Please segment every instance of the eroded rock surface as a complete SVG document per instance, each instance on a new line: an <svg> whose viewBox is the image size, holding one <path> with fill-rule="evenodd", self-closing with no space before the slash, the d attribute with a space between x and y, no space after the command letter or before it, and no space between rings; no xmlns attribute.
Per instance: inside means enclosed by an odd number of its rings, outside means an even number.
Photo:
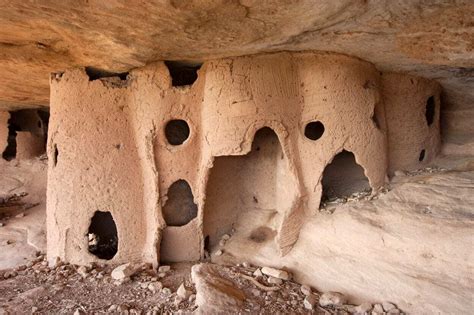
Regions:
<svg viewBox="0 0 474 315"><path fill-rule="evenodd" d="M196 287L196 304L198 307L198 313L203 314L236 313L240 311L244 303L245 296L244 292L237 288L237 286L231 281L222 277L218 271L218 267L211 264L200 264L192 267L191 274L192 279Z"/></svg>
<svg viewBox="0 0 474 315"><path fill-rule="evenodd" d="M445 89L443 104L446 115L444 124L449 132L444 133L445 138L458 142L470 142L465 133L474 134L472 125L474 93L472 88L474 3L467 0L448 2L439 0L427 2L419 0L383 1L342 0L334 1L263 2L253 0L231 1L166 1L158 3L144 2L131 4L118 0L105 3L98 1L81 3L38 1L40 2L2 1L0 16L0 64L3 70L0 80L0 107L48 106L49 100L49 73L77 66L89 66L113 72L124 72L156 60L198 60L282 50L317 50L338 52L356 56L374 63L380 70L404 71L439 80Z"/></svg>
<svg viewBox="0 0 474 315"><path fill-rule="evenodd" d="M335 291L343 293L355 302L382 300L391 300L408 313L448 313L469 314L472 308L471 298L474 280L472 276L472 251L469 244L474 244L473 230L474 178L474 163L471 158L463 161L454 169L429 170L410 173L395 177L392 182L392 190L372 201L349 202L338 206L332 214L320 214L308 219L303 227L298 241L292 251L281 259L276 259L274 246L269 243L257 243L248 238L251 232L243 227L239 227L224 247L224 255L212 261L230 262L235 259L278 268L288 268L296 280L312 285L320 291Z"/></svg>

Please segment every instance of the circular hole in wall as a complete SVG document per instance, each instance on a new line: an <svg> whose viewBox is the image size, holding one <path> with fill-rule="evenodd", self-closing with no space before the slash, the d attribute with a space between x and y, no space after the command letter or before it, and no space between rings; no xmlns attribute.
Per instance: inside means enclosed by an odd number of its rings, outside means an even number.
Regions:
<svg viewBox="0 0 474 315"><path fill-rule="evenodd" d="M419 157L419 160L420 162L424 160L425 158L425 149L421 150Z"/></svg>
<svg viewBox="0 0 474 315"><path fill-rule="evenodd" d="M118 248L118 238L116 225L110 212L96 211L92 217L87 236L88 238L88 246L89 252L101 259L111 260L117 252Z"/></svg>
<svg viewBox="0 0 474 315"><path fill-rule="evenodd" d="M319 121L314 121L312 122L311 122L306 125L304 133L307 138L314 141L320 139L324 133L325 129L324 124Z"/></svg>
<svg viewBox="0 0 474 315"><path fill-rule="evenodd" d="M429 126L434 122L435 110L435 101L434 96L430 96L427 101L426 104L425 115L428 126Z"/></svg>
<svg viewBox="0 0 474 315"><path fill-rule="evenodd" d="M171 120L166 124L165 129L165 135L168 142L172 145L180 145L182 144L188 139L190 132L189 126L186 121L182 120Z"/></svg>

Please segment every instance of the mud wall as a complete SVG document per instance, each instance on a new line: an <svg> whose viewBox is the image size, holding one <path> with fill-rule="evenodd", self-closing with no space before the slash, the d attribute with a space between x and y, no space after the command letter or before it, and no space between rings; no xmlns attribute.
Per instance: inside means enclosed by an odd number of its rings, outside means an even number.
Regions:
<svg viewBox="0 0 474 315"><path fill-rule="evenodd" d="M63 76L53 75L51 81L51 102L48 147L49 166L48 172L47 207L47 229L48 257L59 257L74 263L83 264L100 259L89 252L88 233L91 223L91 219L97 211L110 213L117 228L117 252L110 261L151 261L157 257L147 257L144 248L146 241L146 231L154 228L145 216L142 168L132 115L128 100L128 89L121 87L120 82L101 80L91 81L83 70L67 71Z"/></svg>
<svg viewBox="0 0 474 315"><path fill-rule="evenodd" d="M383 73L382 78L385 109L388 132L389 150L389 171L418 169L426 166L438 153L441 145L440 130L440 85L433 81L400 73Z"/></svg>
<svg viewBox="0 0 474 315"><path fill-rule="evenodd" d="M25 159L30 159L39 156L45 152L45 138L42 136L34 134L30 132L21 131L17 132L16 139L16 159L20 160Z"/></svg>
<svg viewBox="0 0 474 315"><path fill-rule="evenodd" d="M91 81L83 70L73 70L51 77L51 111L48 150L49 161L48 200L48 255L50 259L58 256L67 261L81 264L102 259L90 253L90 243L98 241L90 232L91 219L97 211L110 212L117 231L116 254L110 258L112 262L144 261L149 262L195 260L204 257L206 242L215 242L223 235L242 224L273 239L281 255L287 254L297 240L304 219L319 210L323 190L322 183L323 171L338 153L345 151L352 153L356 163L362 167L371 189L375 191L385 184L389 156L381 74L372 64L347 56L307 53L280 53L209 61L202 66L195 81L178 86L164 63L157 63L131 72L127 78L106 78ZM256 136L263 131L266 136Z"/></svg>

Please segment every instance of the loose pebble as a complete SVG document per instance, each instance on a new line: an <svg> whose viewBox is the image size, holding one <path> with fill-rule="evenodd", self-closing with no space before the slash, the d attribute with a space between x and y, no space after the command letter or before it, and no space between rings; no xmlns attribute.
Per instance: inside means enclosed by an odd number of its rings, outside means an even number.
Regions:
<svg viewBox="0 0 474 315"><path fill-rule="evenodd" d="M372 309L372 304L370 303L363 303L355 307L355 313L358 314L364 314L369 313Z"/></svg>
<svg viewBox="0 0 474 315"><path fill-rule="evenodd" d="M383 308L386 312L396 308L396 307L393 303L387 302L383 302L382 305Z"/></svg>
<svg viewBox="0 0 474 315"><path fill-rule="evenodd" d="M304 303L304 308L309 310L313 310L318 300L317 296L313 294L310 294L306 296L303 303Z"/></svg>
<svg viewBox="0 0 474 315"><path fill-rule="evenodd" d="M161 265L163 266L159 266L158 271L160 273L165 273L170 271L171 269L172 268L168 265Z"/></svg>
<svg viewBox="0 0 474 315"><path fill-rule="evenodd" d="M312 291L311 292L311 288L307 285L302 285L300 288L301 292L306 296L310 295Z"/></svg>
<svg viewBox="0 0 474 315"><path fill-rule="evenodd" d="M266 275L270 276L284 280L289 280L290 278L289 272L282 270L269 267L263 267L262 269L261 267L261 272Z"/></svg>
<svg viewBox="0 0 474 315"><path fill-rule="evenodd" d="M323 307L330 306L339 306L345 303L346 299L344 295L338 292L326 292L321 295L319 301L319 305Z"/></svg>

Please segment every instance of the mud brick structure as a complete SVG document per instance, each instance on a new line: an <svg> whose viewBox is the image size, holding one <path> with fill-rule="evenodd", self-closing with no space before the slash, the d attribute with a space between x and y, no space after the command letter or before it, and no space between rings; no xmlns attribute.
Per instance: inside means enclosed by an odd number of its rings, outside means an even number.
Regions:
<svg viewBox="0 0 474 315"><path fill-rule="evenodd" d="M150 262L199 260L225 235L237 230L245 231L254 242L270 238L277 244L281 255L286 255L298 239L300 228L305 219L318 211L322 200L346 196L359 191L375 192L386 184L387 174L398 169L417 169L429 161L439 152L440 136L439 116L440 88L435 82L403 74L380 72L370 63L342 55L306 52L265 54L208 61L201 65L158 62L117 77L95 77L89 70L76 69L52 75L48 151L49 162L47 204L48 257L79 264L107 260L114 263L134 261Z"/></svg>

